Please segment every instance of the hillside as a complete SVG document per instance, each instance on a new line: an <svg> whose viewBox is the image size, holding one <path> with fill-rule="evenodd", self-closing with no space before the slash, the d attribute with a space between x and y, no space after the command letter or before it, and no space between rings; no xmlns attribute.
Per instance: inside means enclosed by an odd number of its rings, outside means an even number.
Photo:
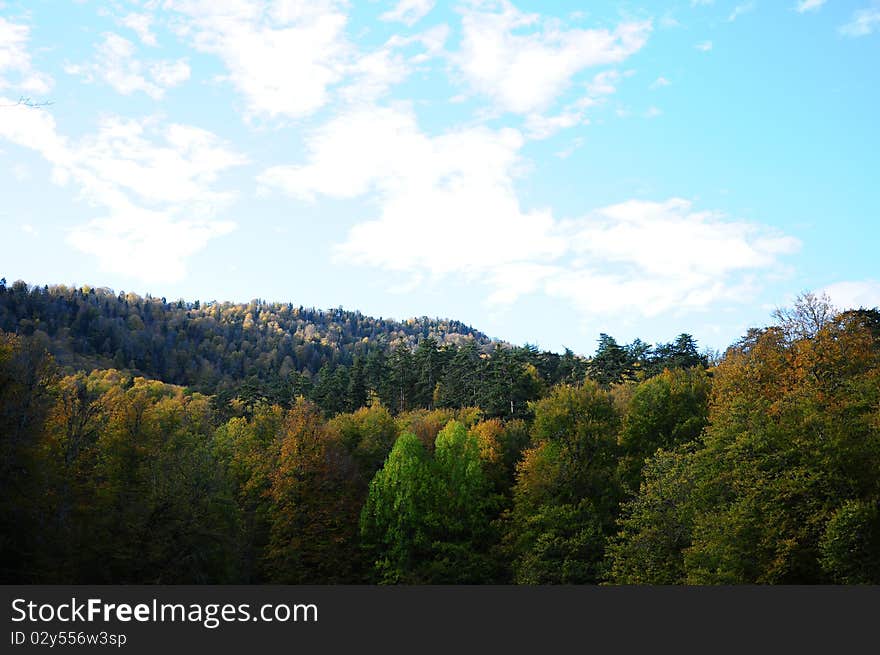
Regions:
<svg viewBox="0 0 880 655"><path fill-rule="evenodd" d="M653 349L640 342L621 347L605 334L591 361L501 345L482 355L473 339L460 347L442 346L430 336L390 352L375 383L354 357L350 367L323 365L307 395L245 377L233 396L214 395L113 369L63 374L43 346L51 340L46 317L31 314L31 337L0 332L0 580L6 583L183 583L628 584L877 584L880 579L880 311L834 311L809 296L779 325L752 331L706 370L686 335ZM563 384L548 386L549 373L536 367L553 361L572 366ZM179 327L150 326L157 334L187 332L187 320ZM236 341L223 341L223 323L208 343L218 348ZM32 295L23 287L3 295Z"/></svg>
<svg viewBox="0 0 880 655"><path fill-rule="evenodd" d="M374 397L395 412L419 408L480 406L489 416L525 417L529 402L539 397L541 391L561 382L580 382L589 374L604 385L635 377L639 373L657 373L667 367L685 367L706 363L690 335L680 335L676 341L652 347L638 340L627 346L618 345L611 337L602 334L595 358L588 359L568 351L560 354L500 342L458 321L423 317L400 321L373 317L342 309L324 310L258 300L247 303L174 301L93 287L31 286L21 280L9 286L0 283L0 330L41 341L65 373L113 369L215 395L221 406L236 398L249 407L262 400L288 407L300 394L316 402L328 416L366 406Z"/></svg>

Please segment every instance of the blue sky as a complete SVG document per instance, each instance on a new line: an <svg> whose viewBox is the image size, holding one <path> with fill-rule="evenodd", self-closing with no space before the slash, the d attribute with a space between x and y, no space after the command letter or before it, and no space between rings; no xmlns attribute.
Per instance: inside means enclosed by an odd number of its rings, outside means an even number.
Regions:
<svg viewBox="0 0 880 655"><path fill-rule="evenodd" d="M880 167L880 3L875 0L687 0L671 3L605 2L386 2L183 0L120 2L0 1L0 276L36 283L87 284L174 298L245 301L256 297L400 318L425 315L457 318L506 341L591 353L599 332L656 342L689 331L705 346L721 349L803 290L826 291L838 306L879 305Z"/></svg>

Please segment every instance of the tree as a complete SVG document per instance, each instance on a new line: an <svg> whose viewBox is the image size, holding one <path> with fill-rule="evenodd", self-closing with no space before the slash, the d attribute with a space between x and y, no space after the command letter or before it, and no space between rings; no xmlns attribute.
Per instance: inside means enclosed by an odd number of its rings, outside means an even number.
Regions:
<svg viewBox="0 0 880 655"><path fill-rule="evenodd" d="M526 418L529 414L529 403L538 398L543 390L543 385L535 366L525 361L529 353L528 349L510 349L497 346L488 360L486 370L486 380L482 390L480 404L489 416L496 416L508 418Z"/></svg>
<svg viewBox="0 0 880 655"><path fill-rule="evenodd" d="M702 368L665 370L659 375L639 383L635 389L626 409L619 440L622 451L619 464L623 481L633 493L639 489L640 474L644 461L660 448L668 450L697 439L708 422L708 404L711 385L709 377Z"/></svg>
<svg viewBox="0 0 880 655"><path fill-rule="evenodd" d="M400 343L392 352L389 358L389 385L392 392L391 396L393 409L397 412L402 412L406 411L414 406L414 402L416 379L412 353L406 345Z"/></svg>
<svg viewBox="0 0 880 655"><path fill-rule="evenodd" d="M368 401L368 393L366 376L362 359L355 354L349 376L349 381L346 395L347 399L348 410L353 411L366 406Z"/></svg>
<svg viewBox="0 0 880 655"><path fill-rule="evenodd" d="M51 388L57 374L54 360L37 339L26 339L0 331L0 573L4 582L38 582L37 561L42 553L40 544L46 537L43 517L52 514L51 496L44 492L51 473L51 465L43 459L44 423L52 405Z"/></svg>
<svg viewBox="0 0 880 655"><path fill-rule="evenodd" d="M880 579L880 513L877 500L873 498L864 500L850 500L843 503L828 520L819 544L822 568L836 582L842 584L877 584Z"/></svg>
<svg viewBox="0 0 880 655"><path fill-rule="evenodd" d="M682 581L692 584L796 584L851 580L876 582L873 509L879 494L876 472L880 466L880 433L875 411L880 402L880 341L874 328L880 313L844 312L813 334L794 340L779 327L752 334L727 354L712 376L714 381L708 428L690 452L670 456L661 452L647 466L641 493L626 507L617 542L611 547L613 579L617 581Z"/></svg>
<svg viewBox="0 0 880 655"><path fill-rule="evenodd" d="M645 463L639 494L623 504L617 533L609 537L606 553L606 578L614 584L642 584L661 585L684 584L687 580L684 558L685 549L691 545L693 527L698 504L695 500L697 485L695 480L701 473L704 460L683 447L673 451L660 450Z"/></svg>
<svg viewBox="0 0 880 655"><path fill-rule="evenodd" d="M439 485L436 511L440 519L433 548L434 556L429 563L430 579L438 583L455 584L493 581L496 573L490 551L497 537L490 523L495 509L495 501L482 466L479 443L463 424L452 420L438 435L435 443L434 462Z"/></svg>
<svg viewBox="0 0 880 655"><path fill-rule="evenodd" d="M398 436L398 428L388 409L377 403L371 406L359 409L353 413L338 415L328 423L327 429L334 435L333 439L339 442L352 457L357 467L355 475L359 483L366 490L371 479L382 466Z"/></svg>
<svg viewBox="0 0 880 655"><path fill-rule="evenodd" d="M599 345L595 355L590 361L588 372L590 377L606 388L612 384L632 379L634 362L630 353L623 347L618 344L614 338L602 332L599 341Z"/></svg>
<svg viewBox="0 0 880 655"><path fill-rule="evenodd" d="M372 564L375 580L384 583L416 583L425 581L419 566L430 560L434 536L441 525L434 509L438 495L437 484L429 454L420 440L414 434L405 432L397 440L384 465L377 473L370 484L369 494L360 517L360 531L363 543Z"/></svg>
<svg viewBox="0 0 880 655"><path fill-rule="evenodd" d="M373 561L375 580L386 583L467 583L492 581L495 571L490 552L495 539L490 524L493 502L482 468L477 441L460 422L452 421L437 435L433 458L416 435L406 431L399 437L385 464L371 482L368 498L361 515L361 533L363 541Z"/></svg>
<svg viewBox="0 0 880 655"><path fill-rule="evenodd" d="M436 386L443 375L446 353L440 350L437 341L432 336L421 340L413 356L412 364L415 369L415 375L413 405L418 407L433 408L434 401L433 397Z"/></svg>
<svg viewBox="0 0 880 655"><path fill-rule="evenodd" d="M533 404L535 417L532 429L532 446L518 465L513 508L509 515L505 541L513 563L513 573L515 581L532 584L557 583L594 583L600 580L605 538L613 528L621 490L617 477L615 459L619 418L610 395L590 380L579 387L559 386L548 397Z"/></svg>
<svg viewBox="0 0 880 655"><path fill-rule="evenodd" d="M481 393L484 375L485 363L475 342L470 340L458 348L448 364L446 371L437 390L435 404L440 407L457 408L480 405Z"/></svg>
<svg viewBox="0 0 880 655"><path fill-rule="evenodd" d="M696 367L707 368L708 360L706 356L699 353L696 340L689 334L683 333L678 336L674 342L667 344L658 344L655 348L648 366L648 374L655 375L660 373L665 369L686 369Z"/></svg>
<svg viewBox="0 0 880 655"><path fill-rule="evenodd" d="M829 296L825 293L818 295L807 290L798 295L791 307L774 309L773 316L789 341L812 338L838 315L839 311L833 305Z"/></svg>
<svg viewBox="0 0 880 655"><path fill-rule="evenodd" d="M271 475L270 497L272 502L270 510L271 522L270 536L266 556L268 573L272 581L287 584L326 584L355 580L359 569L359 555L356 540L359 499L352 475L353 462L341 444L332 439L316 406L302 399L290 410L283 424L278 462Z"/></svg>

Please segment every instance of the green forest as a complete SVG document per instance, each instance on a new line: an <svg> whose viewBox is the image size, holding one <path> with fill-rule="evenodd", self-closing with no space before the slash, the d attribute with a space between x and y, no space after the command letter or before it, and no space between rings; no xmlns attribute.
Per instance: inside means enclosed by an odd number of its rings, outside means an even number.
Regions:
<svg viewBox="0 0 880 655"><path fill-rule="evenodd" d="M258 300L245 304L174 301L92 287L38 286L0 280L0 575L2 583L201 584L205 583L296 584L880 584L880 310L835 310L825 298L806 293L721 353L705 353L687 332L664 343L621 343L603 333L592 356L499 342L460 322L426 318L398 321Z"/></svg>

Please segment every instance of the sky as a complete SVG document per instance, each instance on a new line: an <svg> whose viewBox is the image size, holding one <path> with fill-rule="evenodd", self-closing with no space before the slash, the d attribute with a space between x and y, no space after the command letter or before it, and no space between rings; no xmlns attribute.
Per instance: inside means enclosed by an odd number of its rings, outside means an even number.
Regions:
<svg viewBox="0 0 880 655"><path fill-rule="evenodd" d="M721 350L805 290L827 293L838 307L880 305L880 128L880 0L682 0L678 2L528 2L151 0L138 2L5 0L0 9L0 276L36 284L88 285L158 297L245 302L255 298L403 319L421 315L459 319L501 340L592 354L600 332L657 343L689 331L704 347Z"/></svg>

